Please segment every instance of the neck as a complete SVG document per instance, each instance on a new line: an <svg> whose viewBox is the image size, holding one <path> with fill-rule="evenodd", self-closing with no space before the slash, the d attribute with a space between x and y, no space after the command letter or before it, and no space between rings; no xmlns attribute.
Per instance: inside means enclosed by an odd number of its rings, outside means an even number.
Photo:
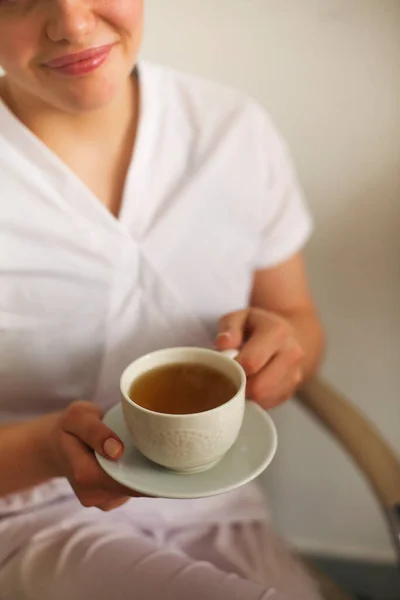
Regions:
<svg viewBox="0 0 400 600"><path fill-rule="evenodd" d="M51 142L54 135L77 140L91 140L101 144L102 140L109 145L114 139L116 143L126 134L127 129L131 128L133 122L137 120L139 100L139 89L137 77L129 77L117 96L106 106L98 110L81 113L69 113L52 106L48 105L16 88L15 89L5 77L0 95L11 110L34 134L46 143Z"/></svg>

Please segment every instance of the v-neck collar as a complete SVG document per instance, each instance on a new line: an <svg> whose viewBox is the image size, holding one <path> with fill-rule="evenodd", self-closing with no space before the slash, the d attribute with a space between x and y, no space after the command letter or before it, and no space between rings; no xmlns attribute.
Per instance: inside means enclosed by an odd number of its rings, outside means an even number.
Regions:
<svg viewBox="0 0 400 600"><path fill-rule="evenodd" d="M145 63L141 62L136 66L139 79L139 113L136 137L125 181L119 213L116 217L99 199L96 195L74 172L70 167L51 150L25 125L20 121L0 98L0 103L1 135L13 145L27 160L30 165L51 188L58 192L70 208L80 213L97 219L104 227L127 233L124 221L126 211L131 188L135 181L139 179L143 168L147 163L147 159L149 148L149 130L151 134L153 120L152 113L154 107L152 95L149 90L147 69ZM138 193L141 185L135 185ZM138 204L142 199L138 198Z"/></svg>

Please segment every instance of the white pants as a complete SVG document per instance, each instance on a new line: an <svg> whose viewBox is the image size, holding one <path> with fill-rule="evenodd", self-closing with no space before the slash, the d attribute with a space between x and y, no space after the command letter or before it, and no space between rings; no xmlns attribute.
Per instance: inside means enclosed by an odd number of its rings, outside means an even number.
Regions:
<svg viewBox="0 0 400 600"><path fill-rule="evenodd" d="M133 518L134 501L110 513L102 513L96 509L83 509L74 498L30 513L0 521L0 600L268 600L321 600L312 582L265 522L181 527L153 527L139 528Z"/></svg>

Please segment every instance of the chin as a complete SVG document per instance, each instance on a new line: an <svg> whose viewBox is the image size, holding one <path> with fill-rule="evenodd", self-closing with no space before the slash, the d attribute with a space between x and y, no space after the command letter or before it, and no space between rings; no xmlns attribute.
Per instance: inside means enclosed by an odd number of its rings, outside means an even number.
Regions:
<svg viewBox="0 0 400 600"><path fill-rule="evenodd" d="M118 79L114 78L110 79L106 78L92 79L82 79L69 83L66 89L60 89L54 94L53 98L50 102L59 106L59 108L68 112L82 113L95 111L104 108L113 102L120 95L128 76Z"/></svg>
<svg viewBox="0 0 400 600"><path fill-rule="evenodd" d="M69 112L82 113L87 112L91 112L103 109L112 103L114 99L118 96L118 90L113 90L109 89L106 91L102 90L101 93L91 93L79 94L72 96L62 98L60 103L62 108Z"/></svg>

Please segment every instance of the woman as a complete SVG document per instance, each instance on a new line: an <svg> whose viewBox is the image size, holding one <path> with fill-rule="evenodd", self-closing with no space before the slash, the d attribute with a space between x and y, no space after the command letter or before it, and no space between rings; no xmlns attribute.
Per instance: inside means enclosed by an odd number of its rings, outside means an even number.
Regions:
<svg viewBox="0 0 400 600"><path fill-rule="evenodd" d="M142 34L143 0L0 0L0 62L5 72L0 84L0 358L0 592L2 600L82 600L87 598L186 599L311 599L319 595L269 529L261 495L253 485L214 499L182 502L139 498L107 477L97 464L93 450L118 461L124 450L118 437L101 422L102 412L118 400L118 377L128 362L148 351L167 346L194 345L240 348L239 360L248 375L248 394L268 410L290 397L299 384L315 372L322 350L322 332L307 284L301 249L310 233L310 220L282 143L266 116L254 103L239 94L169 70L136 62Z"/></svg>

